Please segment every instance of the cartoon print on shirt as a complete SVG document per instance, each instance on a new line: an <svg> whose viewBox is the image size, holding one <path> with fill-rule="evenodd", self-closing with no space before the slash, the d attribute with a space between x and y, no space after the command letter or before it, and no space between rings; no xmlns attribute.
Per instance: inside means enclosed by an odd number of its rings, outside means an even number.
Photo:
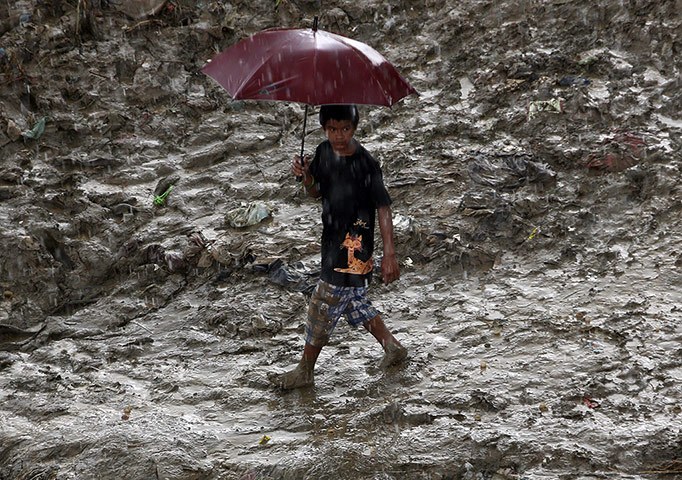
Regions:
<svg viewBox="0 0 682 480"><path fill-rule="evenodd" d="M351 236L347 233L344 241L341 245L341 248L346 247L348 251L348 268L335 268L334 271L351 274L362 275L369 273L373 267L373 263L371 258L367 261L363 261L355 257L355 251L362 251L362 235L358 236Z"/></svg>

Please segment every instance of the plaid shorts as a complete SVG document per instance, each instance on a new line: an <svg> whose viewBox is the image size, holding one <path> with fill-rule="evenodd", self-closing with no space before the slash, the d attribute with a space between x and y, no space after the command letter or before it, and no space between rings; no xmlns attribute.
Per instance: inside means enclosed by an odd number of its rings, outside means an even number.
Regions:
<svg viewBox="0 0 682 480"><path fill-rule="evenodd" d="M378 311L372 306L366 295L367 291L366 287L339 287L320 280L313 292L308 311L308 318L305 330L305 341L314 346L320 347L326 345L340 317L344 314L347 321L351 326L356 327L367 322L378 315Z"/></svg>

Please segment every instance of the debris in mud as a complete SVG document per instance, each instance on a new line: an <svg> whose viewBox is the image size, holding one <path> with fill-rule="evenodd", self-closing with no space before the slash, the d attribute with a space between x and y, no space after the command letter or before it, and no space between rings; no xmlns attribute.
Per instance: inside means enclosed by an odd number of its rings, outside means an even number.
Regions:
<svg viewBox="0 0 682 480"><path fill-rule="evenodd" d="M229 211L226 215L226 218L229 225L235 228L242 228L255 225L268 218L272 215L272 208L262 202L252 202L245 206L238 207Z"/></svg>
<svg viewBox="0 0 682 480"><path fill-rule="evenodd" d="M557 82L558 85L563 87L576 85L581 86L589 85L592 81L588 78L575 75L568 75L559 79Z"/></svg>
<svg viewBox="0 0 682 480"><path fill-rule="evenodd" d="M170 184L168 187L162 194L155 196L153 200L153 204L158 207L166 205L165 204L166 198L167 198L173 188L173 184Z"/></svg>
<svg viewBox="0 0 682 480"><path fill-rule="evenodd" d="M274 283L288 289L309 294L314 290L320 272L319 268L306 271L304 267L300 262L294 265L285 265L281 259L277 259L264 263L263 260L255 259L250 267L256 271L260 271L268 273L268 278Z"/></svg>
<svg viewBox="0 0 682 480"><path fill-rule="evenodd" d="M547 165L537 161L529 154L521 153L499 153L492 156L479 154L476 159L470 162L468 168L470 178L477 184L491 187L499 191L508 191L517 189L523 186L532 184L547 190L556 184L556 173Z"/></svg>
<svg viewBox="0 0 682 480"><path fill-rule="evenodd" d="M163 206L170 192L176 184L177 185L180 181L180 174L173 174L159 180L156 185L153 193L154 197L153 204L157 206Z"/></svg>
<svg viewBox="0 0 682 480"><path fill-rule="evenodd" d="M563 114L564 112L564 107L563 100L559 99L553 99L549 100L536 100L529 103L527 107L527 118L528 120L532 119L537 116L541 113L548 112L546 113Z"/></svg>
<svg viewBox="0 0 682 480"><path fill-rule="evenodd" d="M32 129L27 131L23 133L23 137L29 139L37 140L41 137L45 130L46 121L46 117L42 117L34 126Z"/></svg>
<svg viewBox="0 0 682 480"><path fill-rule="evenodd" d="M672 461L665 462L658 465L654 466L649 470L639 472L639 474L646 475L650 474L663 475L669 475L682 474L682 460L670 460Z"/></svg>
<svg viewBox="0 0 682 480"><path fill-rule="evenodd" d="M589 168L597 171L618 172L627 169L641 162L646 156L646 151L647 145L642 135L636 133L626 132L617 132L592 147L590 155L584 164Z"/></svg>
<svg viewBox="0 0 682 480"><path fill-rule="evenodd" d="M9 0L0 6L0 479L108 477L114 471L119 478L374 479L614 477L617 473L680 476L681 409L679 399L681 224L679 15L674 2L496 2L453 2L337 1L306 0L276 2ZM321 204L302 195L290 172L291 156L300 153L302 105L235 101L199 71L209 58L248 35L270 27L311 27L317 13L322 28L353 37L386 53L422 94L388 109L362 107L358 140L377 154L391 195L397 258L403 268L398 285L370 285L371 301L410 350L410 362L392 371L373 368L383 354L364 330L339 329L323 352L324 368L314 387L285 395L273 391L266 378L300 352L306 315L306 293L318 278ZM271 215L232 226L226 212L258 202L269 206ZM325 132L310 127L305 133L309 146L325 140ZM266 427L272 439L260 446ZM152 200L166 194L161 209ZM609 425L607 435L592 427Z"/></svg>

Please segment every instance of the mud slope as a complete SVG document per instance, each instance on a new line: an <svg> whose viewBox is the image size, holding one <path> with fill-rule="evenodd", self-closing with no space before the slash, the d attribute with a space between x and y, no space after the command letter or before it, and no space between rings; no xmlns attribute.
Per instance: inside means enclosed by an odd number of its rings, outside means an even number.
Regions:
<svg viewBox="0 0 682 480"><path fill-rule="evenodd" d="M681 1L345 1L283 0L275 11L273 2L10 0L0 5L0 354L0 480L19 479L616 479L675 478L682 475L682 280L682 176ZM402 279L387 287L375 281L369 296L411 354L406 364L386 372L377 368L382 352L369 335L341 324L319 359L315 387L284 394L269 386L267 373L286 371L298 361L309 295L319 267L320 207L292 180L288 165L300 146L303 111L301 105L234 101L199 69L218 52L262 28L310 25L317 14L322 28L364 41L383 53L420 92L390 109L362 107L358 138L381 162L391 196ZM309 153L324 136L313 120L306 140ZM248 207L266 216L257 224L239 227ZM153 199L169 191L162 206Z"/></svg>

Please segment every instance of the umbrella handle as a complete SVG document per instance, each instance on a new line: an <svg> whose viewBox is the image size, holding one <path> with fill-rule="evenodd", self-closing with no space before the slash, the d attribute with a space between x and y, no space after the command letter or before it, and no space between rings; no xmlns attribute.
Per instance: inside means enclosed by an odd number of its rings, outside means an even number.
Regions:
<svg viewBox="0 0 682 480"><path fill-rule="evenodd" d="M304 119L302 135L301 149L300 160L301 166L304 166L304 148L306 128L307 123L308 109L308 105L305 106ZM302 176L297 176L296 178L297 182L301 182L302 180Z"/></svg>

